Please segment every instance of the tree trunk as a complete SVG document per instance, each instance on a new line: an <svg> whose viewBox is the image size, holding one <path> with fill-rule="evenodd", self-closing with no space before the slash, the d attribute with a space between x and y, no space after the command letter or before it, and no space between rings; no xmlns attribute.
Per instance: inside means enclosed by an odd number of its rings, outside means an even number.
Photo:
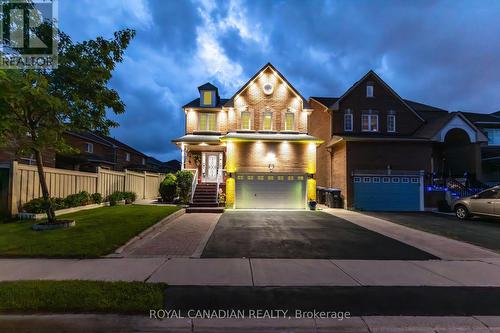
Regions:
<svg viewBox="0 0 500 333"><path fill-rule="evenodd" d="M52 205L50 201L50 196L43 167L43 159L41 151L35 149L35 157L37 165L39 180L41 187L42 191L42 195L46 203L46 212L48 219L48 223L54 223L56 220L55 214Z"/></svg>

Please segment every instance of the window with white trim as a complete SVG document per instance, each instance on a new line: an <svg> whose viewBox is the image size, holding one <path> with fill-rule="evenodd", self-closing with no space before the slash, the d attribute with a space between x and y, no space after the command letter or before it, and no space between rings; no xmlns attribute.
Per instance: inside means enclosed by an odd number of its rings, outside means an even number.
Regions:
<svg viewBox="0 0 500 333"><path fill-rule="evenodd" d="M365 132L378 132L379 128L378 114L362 114L362 131Z"/></svg>
<svg viewBox="0 0 500 333"><path fill-rule="evenodd" d="M241 129L246 130L251 130L251 113L247 111L243 111L242 113L241 111L241 126L240 124Z"/></svg>
<svg viewBox="0 0 500 333"><path fill-rule="evenodd" d="M353 115L351 111L351 110L348 109L344 115L344 131L348 132L349 131L353 131Z"/></svg>
<svg viewBox="0 0 500 333"><path fill-rule="evenodd" d="M202 131L216 131L216 114L214 113L200 113L199 116L199 130Z"/></svg>
<svg viewBox="0 0 500 333"><path fill-rule="evenodd" d="M368 84L367 82L366 91L366 97L370 98L373 97L374 97L374 90L373 83L369 82Z"/></svg>
<svg viewBox="0 0 500 333"><path fill-rule="evenodd" d="M396 132L396 115L394 114L389 114L387 117L387 131L390 132Z"/></svg>
<svg viewBox="0 0 500 333"><path fill-rule="evenodd" d="M145 165L146 163L146 159L144 158L142 158L142 165Z"/></svg>
<svg viewBox="0 0 500 333"><path fill-rule="evenodd" d="M130 153L126 152L125 159L126 161L130 161Z"/></svg>
<svg viewBox="0 0 500 333"><path fill-rule="evenodd" d="M86 142L85 145L85 152L89 153L93 153L93 144L91 143Z"/></svg>
<svg viewBox="0 0 500 333"><path fill-rule="evenodd" d="M272 112L265 112L264 114L263 112L262 129L262 130L269 131L273 130L272 129Z"/></svg>
<svg viewBox="0 0 500 333"><path fill-rule="evenodd" d="M285 115L285 131L292 131L295 129L294 114L295 113L290 112L286 112Z"/></svg>

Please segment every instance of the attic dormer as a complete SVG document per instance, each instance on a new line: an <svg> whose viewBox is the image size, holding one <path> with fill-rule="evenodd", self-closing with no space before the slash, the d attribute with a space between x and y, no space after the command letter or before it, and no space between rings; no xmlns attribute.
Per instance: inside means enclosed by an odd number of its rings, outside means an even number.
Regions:
<svg viewBox="0 0 500 333"><path fill-rule="evenodd" d="M213 85L212 84L208 82L204 84L198 87L198 88L200 95L200 107L215 107L219 104L219 99L218 88Z"/></svg>

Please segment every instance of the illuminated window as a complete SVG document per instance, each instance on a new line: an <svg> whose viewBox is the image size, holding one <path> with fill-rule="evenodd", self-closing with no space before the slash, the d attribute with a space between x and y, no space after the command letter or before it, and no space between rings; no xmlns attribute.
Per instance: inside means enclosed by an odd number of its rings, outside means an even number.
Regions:
<svg viewBox="0 0 500 333"><path fill-rule="evenodd" d="M261 181L264 180L264 176L258 176L257 179Z"/></svg>
<svg viewBox="0 0 500 333"><path fill-rule="evenodd" d="M210 91L203 91L203 105L212 105L212 92Z"/></svg>
<svg viewBox="0 0 500 333"><path fill-rule="evenodd" d="M299 176L298 175L297 180L302 180L305 178L303 176Z"/></svg>
<svg viewBox="0 0 500 333"><path fill-rule="evenodd" d="M274 176L268 176L267 179L270 180L274 180Z"/></svg>
<svg viewBox="0 0 500 333"><path fill-rule="evenodd" d="M199 122L199 130L202 131L216 131L216 114L214 113L200 113Z"/></svg>
<svg viewBox="0 0 500 333"><path fill-rule="evenodd" d="M241 129L246 130L250 130L251 128L251 113L246 111L241 113Z"/></svg>
<svg viewBox="0 0 500 333"><path fill-rule="evenodd" d="M285 114L285 130L288 131L293 131L294 129L294 113L288 112L286 113Z"/></svg>
<svg viewBox="0 0 500 333"><path fill-rule="evenodd" d="M238 175L237 178L239 180L243 180L244 178L244 176Z"/></svg>
<svg viewBox="0 0 500 333"><path fill-rule="evenodd" d="M254 176L247 176L247 180L254 180Z"/></svg>
<svg viewBox="0 0 500 333"><path fill-rule="evenodd" d="M277 178L278 180L283 181L284 180L284 176L278 176Z"/></svg>
<svg viewBox="0 0 500 333"><path fill-rule="evenodd" d="M377 132L378 130L378 123L379 125L378 119L378 115L376 114L362 114L362 131L369 132Z"/></svg>
<svg viewBox="0 0 500 333"><path fill-rule="evenodd" d="M390 132L396 132L396 116L393 114L389 114L387 117L387 131Z"/></svg>
<svg viewBox="0 0 500 333"><path fill-rule="evenodd" d="M288 176L288 180L291 181L295 180L294 179L294 176Z"/></svg>
<svg viewBox="0 0 500 333"><path fill-rule="evenodd" d="M265 112L263 115L263 122L262 129L264 130L271 131L272 129L272 113L270 112Z"/></svg>

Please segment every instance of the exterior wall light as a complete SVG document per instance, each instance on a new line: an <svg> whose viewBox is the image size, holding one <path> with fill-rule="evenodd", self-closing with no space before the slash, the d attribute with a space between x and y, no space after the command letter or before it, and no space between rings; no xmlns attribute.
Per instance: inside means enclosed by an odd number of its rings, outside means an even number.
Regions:
<svg viewBox="0 0 500 333"><path fill-rule="evenodd" d="M271 172L272 173L274 168L274 164L269 164L268 168L269 166L269 172Z"/></svg>

